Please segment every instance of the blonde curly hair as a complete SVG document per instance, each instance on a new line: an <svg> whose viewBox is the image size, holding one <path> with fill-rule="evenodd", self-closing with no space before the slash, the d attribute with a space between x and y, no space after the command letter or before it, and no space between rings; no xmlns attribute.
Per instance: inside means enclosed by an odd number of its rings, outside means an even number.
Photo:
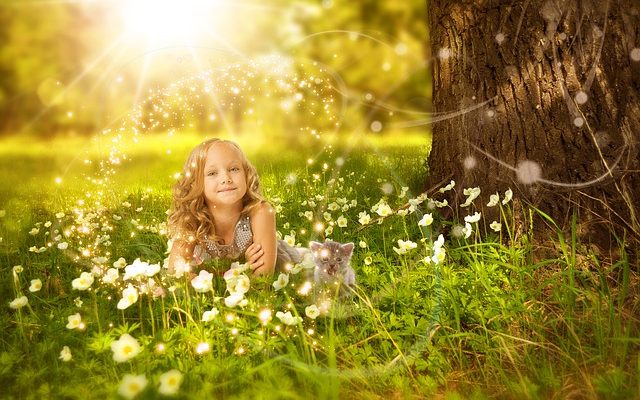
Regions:
<svg viewBox="0 0 640 400"><path fill-rule="evenodd" d="M204 169L208 150L214 145L222 143L230 145L236 149L241 156L247 184L247 191L242 200L243 204L242 214L246 214L264 201L261 192L260 180L254 166L249 162L241 148L233 141L214 138L203 142L193 149L184 165L183 172L173 188L173 204L168 220L170 237L174 240L184 240L191 243L195 241L200 242L208 235L214 240L218 239L215 230L213 217L205 203L204 190Z"/></svg>

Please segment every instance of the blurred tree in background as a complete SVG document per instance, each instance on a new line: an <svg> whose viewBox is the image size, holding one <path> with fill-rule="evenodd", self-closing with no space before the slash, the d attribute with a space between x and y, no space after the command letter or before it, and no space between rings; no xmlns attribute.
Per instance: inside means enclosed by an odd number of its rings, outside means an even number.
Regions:
<svg viewBox="0 0 640 400"><path fill-rule="evenodd" d="M44 137L64 133L92 134L112 124L142 102L150 89L163 88L208 70L215 71L228 65L273 55L292 59L294 67L303 75L323 67L334 77L337 91L343 98L348 122L354 126L369 120L385 121L394 116L409 118L402 110L429 111L430 75L426 71L428 54L425 18L426 4L421 0L394 2L365 1L355 2L336 0L290 2L279 0L261 2L133 1L94 1L50 2L4 0L0 4L0 37L3 43L0 53L0 134L26 133ZM240 125L247 116L243 105L236 102L233 120ZM197 127L221 128L201 121Z"/></svg>

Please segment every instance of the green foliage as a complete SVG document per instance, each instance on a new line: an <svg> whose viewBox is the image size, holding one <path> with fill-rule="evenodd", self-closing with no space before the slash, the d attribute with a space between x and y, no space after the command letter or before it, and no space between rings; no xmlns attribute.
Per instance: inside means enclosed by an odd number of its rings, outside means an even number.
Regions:
<svg viewBox="0 0 640 400"><path fill-rule="evenodd" d="M421 139L408 137L405 146L380 137L352 152L338 141L323 149L306 149L293 153L278 147L257 148L249 140L240 143L261 173L265 193L277 210L279 234L302 244L327 237L356 243L352 264L359 280L352 297L332 302L327 312L313 320L305 315L306 306L324 301L320 294L305 295L298 292L307 277L291 272L288 287L275 291L272 278L252 279L246 307L226 307L227 284L221 275L213 277L211 293L195 293L187 278L171 279L159 274L152 279L167 290L164 298L141 294L135 303L123 310L115 308L125 286L113 287L96 278L91 291L72 290L71 281L97 264L109 268L122 256L129 265L136 259L160 264L166 256L165 217L170 204L169 182L182 157L167 157L157 161L152 155L165 145L159 137L143 137L141 147L131 147L128 161L100 199L101 210L78 204L78 198L91 199L83 179L65 179L59 187L45 174L35 175L30 198L19 185L4 186L5 214L0 221L0 257L3 267L0 282L8 300L26 295L30 304L17 310L2 307L0 316L3 332L0 344L0 375L9 398L40 397L98 398L114 397L125 374L144 374L150 382L140 397L157 398L160 375L174 368L184 376L178 398L467 398L634 397L638 386L637 298L631 283L638 277L625 256L611 265L580 251L579 243L559 232L554 251L537 260L530 235L515 239L506 228L511 224L509 205L503 206L503 232L457 237L446 235L444 261L433 263L434 243L441 232L452 232L459 221L446 221L423 198L412 212L406 207L419 197L422 173L405 167L420 164L428 148L411 146ZM114 361L111 345L125 333L137 339L141 353L122 364ZM173 154L184 154L200 138L186 133L173 143ZM303 321L290 326L277 319L276 311L289 311ZM67 329L68 317L80 312L85 330ZM83 223L92 228L89 234L74 233L55 239L58 234ZM396 213L376 219L380 199ZM417 246L401 255L399 239L413 241ZM417 225L424 212L432 213L435 221L429 226ZM229 268L229 262L213 262L207 267L219 273ZM29 293L30 279L41 278L43 289ZM73 358L66 363L59 358L63 346L69 346ZM202 322L203 313L215 307L220 313L210 321ZM94 172L89 164L72 172L80 177ZM22 215L14 200L21 197L29 211ZM79 250L88 243L98 243L87 256ZM363 211L374 219L366 226L359 222ZM158 176L155 181L146 179L150 163ZM259 312L271 309L271 320L263 322ZM336 158L348 154L341 169L334 166ZM392 191L384 194L379 188L389 181ZM59 161L69 156L63 151L53 157ZM57 247L64 239L69 245L66 250ZM14 272L13 265L23 265L23 272ZM434 199L445 199L448 194L434 194ZM306 162L313 150L313 163ZM343 216L346 226L337 223Z"/></svg>

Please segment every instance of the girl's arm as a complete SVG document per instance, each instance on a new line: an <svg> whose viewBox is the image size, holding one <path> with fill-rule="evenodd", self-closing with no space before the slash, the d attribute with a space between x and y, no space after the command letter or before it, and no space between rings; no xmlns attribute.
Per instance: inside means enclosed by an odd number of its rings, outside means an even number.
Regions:
<svg viewBox="0 0 640 400"><path fill-rule="evenodd" d="M170 253L168 263L168 275L174 275L176 270L176 264L179 262L189 262L193 255L193 251L196 243L190 243L184 240L177 239L173 243Z"/></svg>
<svg viewBox="0 0 640 400"><path fill-rule="evenodd" d="M251 268L255 274L262 275L274 273L277 253L276 244L276 227L275 212L272 206L268 202L264 202L252 210L250 217L253 236L253 242L252 246L259 249L256 257L252 257L255 261L248 260Z"/></svg>

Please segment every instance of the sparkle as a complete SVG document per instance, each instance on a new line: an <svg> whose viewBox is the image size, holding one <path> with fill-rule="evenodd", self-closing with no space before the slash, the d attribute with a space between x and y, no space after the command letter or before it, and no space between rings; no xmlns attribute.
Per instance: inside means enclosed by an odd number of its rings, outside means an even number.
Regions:
<svg viewBox="0 0 640 400"><path fill-rule="evenodd" d="M530 160L526 160L519 163L516 169L516 173L518 180L524 184L532 184L536 182L541 179L541 168L539 164Z"/></svg>
<svg viewBox="0 0 640 400"><path fill-rule="evenodd" d="M640 62L640 48L635 48L631 50L630 55L631 60L635 62Z"/></svg>
<svg viewBox="0 0 640 400"><path fill-rule="evenodd" d="M381 131L383 126L381 122L376 120L371 123L370 126L371 131L377 133Z"/></svg>
<svg viewBox="0 0 640 400"><path fill-rule="evenodd" d="M314 229L316 232L320 232L324 230L324 224L322 222L318 222L314 225Z"/></svg>
<svg viewBox="0 0 640 400"><path fill-rule="evenodd" d="M62 178L60 177L56 177L55 179L55 183L57 184L61 184L62 180Z"/></svg>
<svg viewBox="0 0 640 400"><path fill-rule="evenodd" d="M438 52L438 57L442 59L446 59L450 58L451 54L451 50L448 48L441 48Z"/></svg>
<svg viewBox="0 0 640 400"><path fill-rule="evenodd" d="M585 104L588 100L588 96L583 90L577 92L574 98L576 103L580 105Z"/></svg>
<svg viewBox="0 0 640 400"><path fill-rule="evenodd" d="M499 33L495 35L495 39L498 44L502 44L503 43L505 39L505 35L503 33Z"/></svg>
<svg viewBox="0 0 640 400"><path fill-rule="evenodd" d="M200 342L196 347L196 353L199 354L204 354L209 352L210 351L210 347L209 343L205 342Z"/></svg>

